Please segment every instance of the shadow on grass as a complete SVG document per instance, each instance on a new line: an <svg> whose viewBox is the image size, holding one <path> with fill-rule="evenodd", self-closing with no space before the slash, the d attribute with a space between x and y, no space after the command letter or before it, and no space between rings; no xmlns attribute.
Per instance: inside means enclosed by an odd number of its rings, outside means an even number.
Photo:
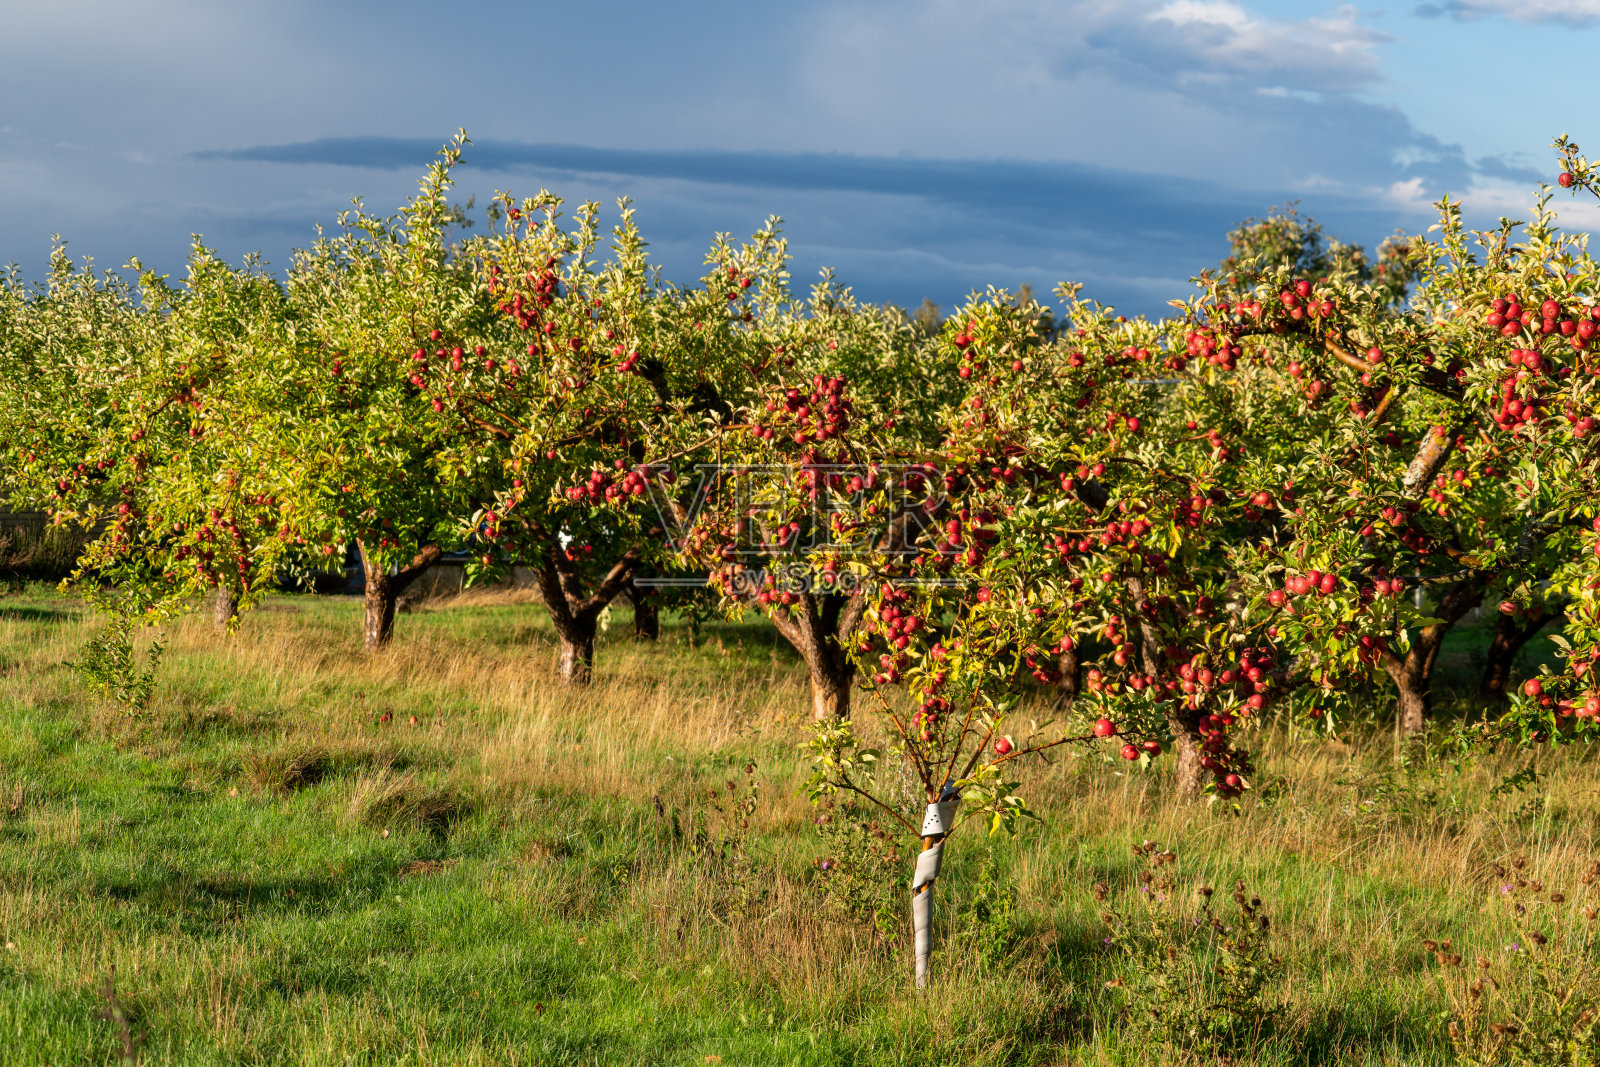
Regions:
<svg viewBox="0 0 1600 1067"><path fill-rule="evenodd" d="M1360 1062L1421 1064L1450 1062L1449 1050L1429 1031L1425 1017L1398 1012L1382 1004L1340 1006L1314 1006L1306 1011L1269 1018L1259 1035L1249 1042L1265 1062L1324 1064ZM1107 966L1115 961L1104 944L1104 928L1096 924L1079 924L1057 928L1056 939L1045 956L1046 965L1073 994L1063 999L1034 1036L1059 1048L1083 1047L1110 1033L1122 1035L1117 1040L1131 1039L1131 1021L1105 999ZM1284 975L1285 988L1295 983L1295 975ZM1219 1062L1248 1062L1228 1059Z"/></svg>
<svg viewBox="0 0 1600 1067"><path fill-rule="evenodd" d="M246 738L265 734L281 727L282 715L269 710L254 708L242 710L232 706L220 706L181 697L173 701L174 706L154 722L158 732L195 744L218 737Z"/></svg>
<svg viewBox="0 0 1600 1067"><path fill-rule="evenodd" d="M92 886L92 893L157 914L181 916L180 922L198 932L234 926L256 918L297 914L312 918L337 917L339 913L363 908L384 898L402 878L391 858L373 858L341 871L336 877L310 875L270 875L251 877L216 874L197 878L177 867L150 865L139 878L103 878Z"/></svg>
<svg viewBox="0 0 1600 1067"><path fill-rule="evenodd" d="M1295 1061L1310 1064L1328 1064L1362 1062L1396 1062L1410 1064L1443 1063L1454 1062L1449 1049L1430 1038L1416 1017L1376 1007L1365 1012L1332 1007L1303 1022L1280 1021L1268 1037L1295 1050Z"/></svg>
<svg viewBox="0 0 1600 1067"><path fill-rule="evenodd" d="M74 621L78 618L78 612L67 610L27 605L18 605L7 607L0 607L0 621L19 621L57 624Z"/></svg>

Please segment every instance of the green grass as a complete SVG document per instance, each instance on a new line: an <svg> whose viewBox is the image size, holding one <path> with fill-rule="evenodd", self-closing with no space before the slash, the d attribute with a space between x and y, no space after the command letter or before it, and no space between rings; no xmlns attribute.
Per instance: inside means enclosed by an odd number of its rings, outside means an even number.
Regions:
<svg viewBox="0 0 1600 1067"><path fill-rule="evenodd" d="M0 605L0 1064L115 1064L121 1045L99 989L111 973L142 1063L608 1064L742 1064L1167 1063L1175 1054L1135 1035L1110 982L1138 975L1104 946L1093 883L1125 892L1137 867L1129 845L1149 837L1175 848L1184 882L1246 880L1270 912L1286 975L1270 994L1283 1012L1246 1058L1258 1063L1450 1063L1426 936L1496 946L1506 935L1500 912L1484 909L1491 860L1524 852L1538 869L1575 874L1588 860L1600 814L1587 751L1486 756L1458 765L1418 759L1400 768L1383 723L1332 743L1269 727L1259 737L1258 797L1234 809L1167 801L1165 770L1133 771L1094 755L1035 770L1028 789L1043 822L1014 841L958 835L940 883L935 987L923 997L911 990L906 932L886 942L868 922L828 910L812 862L826 851L797 786L808 702L798 662L763 626L712 625L695 645L669 620L659 646L634 645L622 611L600 646L597 685L581 694L554 687L552 637L537 604L481 600L401 616L394 649L370 660L360 652L356 602L281 597L222 640L197 621L174 628L151 710L136 719L86 698L64 665L92 631L79 606L35 590ZM989 852L1019 902L1010 927L959 918ZM753 760L763 789L748 829L706 797ZM743 861L711 865L690 846L696 824L741 844ZM1491 796L1491 788L1532 761L1543 777L1530 789ZM1466 683L1476 634L1462 633L1454 669ZM1011 952L997 963L983 946L1003 937Z"/></svg>

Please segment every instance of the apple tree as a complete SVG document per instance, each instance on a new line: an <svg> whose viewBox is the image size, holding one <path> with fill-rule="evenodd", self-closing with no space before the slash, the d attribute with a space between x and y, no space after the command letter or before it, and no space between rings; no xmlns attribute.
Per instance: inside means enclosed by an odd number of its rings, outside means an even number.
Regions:
<svg viewBox="0 0 1600 1067"><path fill-rule="evenodd" d="M450 442L433 459L447 485L453 479L484 487L464 530L475 544L474 580L522 563L533 568L560 644L559 676L570 685L590 681L599 615L639 577L671 566L673 534L695 492L694 465L712 459L721 428L734 417L731 401L757 372L750 323L779 266L776 229L769 226L739 251L719 240L715 267L700 286L682 288L666 283L650 267L632 209L624 201L608 258L602 260L599 205L583 204L567 224L559 197L545 192L521 201L505 198L503 231L474 249L479 273L493 298L498 339L473 359L451 362L439 378L444 400L434 419Z"/></svg>
<svg viewBox="0 0 1600 1067"><path fill-rule="evenodd" d="M263 531L275 481L270 463L250 445L250 420L239 418L231 393L246 374L253 354L280 322L281 292L255 261L232 269L197 244L181 287L146 272L135 287L114 276L76 270L59 249L45 285L11 303L9 360L0 385L16 424L5 427L11 500L45 509L57 525L77 526L92 534L77 571L78 588L122 611L154 621L186 608L199 594L218 594L220 622L231 621L238 598L254 599L270 581L279 553Z"/></svg>
<svg viewBox="0 0 1600 1067"><path fill-rule="evenodd" d="M1428 721L1433 670L1446 633L1475 607L1496 600L1516 612L1571 550L1572 524L1546 522L1543 509L1552 488L1538 474L1549 461L1545 393L1588 357L1570 282L1552 283L1570 271L1570 253L1543 206L1521 245L1511 244L1512 222L1476 236L1483 260L1472 251L1456 205L1445 202L1439 240L1410 242L1417 287L1408 306L1396 307L1385 290L1348 273L1316 281L1277 267L1235 270L1188 307L1189 330L1202 344L1241 352L1235 388L1281 401L1252 430L1264 448L1253 491L1268 496L1286 484L1295 489L1293 506L1272 505L1275 553L1240 573L1296 655L1296 668L1316 688L1319 711L1350 689L1341 678L1375 669L1395 686L1401 729L1414 732ZM1424 613L1402 595L1419 584L1427 591Z"/></svg>
<svg viewBox="0 0 1600 1067"><path fill-rule="evenodd" d="M469 363L484 363L490 346L503 347L511 340L469 249L449 239L455 213L446 198L466 139L458 137L428 170L416 195L395 217L381 218L358 208L342 215L338 232L297 253L288 273L286 302L289 324L277 349L262 354L264 380L278 395L262 398L258 430L262 448L277 459L285 486L277 528L282 537L319 555L330 564L342 564L347 544L355 544L365 572L364 646L372 652L391 639L397 600L443 553L463 541L463 525L490 492L473 469L461 471L443 461L457 446L445 406L456 402L449 381Z"/></svg>

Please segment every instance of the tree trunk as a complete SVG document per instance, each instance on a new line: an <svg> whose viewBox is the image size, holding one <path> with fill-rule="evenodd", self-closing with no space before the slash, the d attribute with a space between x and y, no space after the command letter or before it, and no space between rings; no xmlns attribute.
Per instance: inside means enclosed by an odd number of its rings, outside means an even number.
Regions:
<svg viewBox="0 0 1600 1067"><path fill-rule="evenodd" d="M1078 654L1075 648L1071 651L1061 652L1058 658L1058 667L1061 677L1057 684L1058 702L1062 708L1071 708L1080 691L1081 681Z"/></svg>
<svg viewBox="0 0 1600 1067"><path fill-rule="evenodd" d="M219 634L226 633L230 625L237 615L237 597L234 591L228 586L218 586L214 603L213 619L215 632Z"/></svg>
<svg viewBox="0 0 1600 1067"><path fill-rule="evenodd" d="M641 641L657 641L660 635L659 608L654 599L635 591L629 594L634 606L633 625L634 639Z"/></svg>
<svg viewBox="0 0 1600 1067"><path fill-rule="evenodd" d="M1385 655L1381 663L1397 689L1397 728L1403 734L1411 734L1424 729L1431 714L1431 678L1444 639L1453 626L1480 602L1487 587L1488 576L1476 576L1455 582L1445 591L1433 613L1440 621L1417 632L1403 658L1391 653Z"/></svg>
<svg viewBox="0 0 1600 1067"><path fill-rule="evenodd" d="M1524 622L1518 622L1515 616L1504 614L1498 616L1494 635L1487 653L1487 658L1480 684L1480 696L1484 699L1496 700L1505 696L1515 658L1519 651L1550 622L1561 617L1565 610L1565 603L1559 606L1549 605L1531 610Z"/></svg>
<svg viewBox="0 0 1600 1067"><path fill-rule="evenodd" d="M1194 801L1202 795L1207 773L1201 765L1204 754L1198 728L1201 712L1184 706L1183 700L1175 694L1167 694L1167 699L1160 706L1165 720L1174 738L1175 790L1181 799ZM1160 676L1161 643L1158 633L1142 613L1137 615L1140 654L1145 673L1153 677ZM1127 587L1136 604L1144 595L1144 586L1139 578L1129 578Z"/></svg>
<svg viewBox="0 0 1600 1067"><path fill-rule="evenodd" d="M1485 666L1480 682L1480 697L1487 700L1496 700L1505 696L1515 655L1520 647L1514 640L1514 624L1503 614L1499 619L1487 653Z"/></svg>
<svg viewBox="0 0 1600 1067"><path fill-rule="evenodd" d="M1431 714L1432 697L1430 684L1432 668L1448 624L1429 626L1418 634L1404 658L1392 657L1383 665L1397 691L1397 729L1401 734L1409 735L1425 728Z"/></svg>
<svg viewBox="0 0 1600 1067"><path fill-rule="evenodd" d="M581 687L592 681L595 637L601 612L627 590L641 563L642 551L637 547L626 550L598 582L587 588L584 575L565 555L559 532L542 531L545 559L536 567L535 574L541 596L556 632L559 646L558 675L563 685Z"/></svg>
<svg viewBox="0 0 1600 1067"><path fill-rule="evenodd" d="M1194 801L1202 795L1208 774L1201 764L1204 754L1194 715L1174 698L1166 706L1165 717L1170 731L1174 737L1175 790L1181 799Z"/></svg>
<svg viewBox="0 0 1600 1067"><path fill-rule="evenodd" d="M591 684L593 671L595 626L591 623L587 627L578 621L563 630L558 630L559 651L558 675L564 686L581 687Z"/></svg>
<svg viewBox="0 0 1600 1067"><path fill-rule="evenodd" d="M364 646L366 651L375 652L386 646L392 637L394 618L399 597L416 579L437 561L442 553L436 545L424 546L409 566L392 576L376 564L363 543L358 541L357 546L364 572Z"/></svg>
<svg viewBox="0 0 1600 1067"><path fill-rule="evenodd" d="M851 688L854 671L851 662L841 655L836 660L842 660L842 664L824 653L816 657L817 662L808 662L810 677L813 713L814 719L847 718L850 712Z"/></svg>
<svg viewBox="0 0 1600 1067"><path fill-rule="evenodd" d="M364 600L364 646L367 652L375 652L387 645L391 639L398 595L393 590L390 576L369 566L366 570Z"/></svg>
<svg viewBox="0 0 1600 1067"><path fill-rule="evenodd" d="M1430 713L1434 712L1434 696L1427 687L1427 681L1420 678L1406 678L1394 682L1398 692L1398 700L1395 706L1395 713L1400 721L1400 734L1414 734L1426 726Z"/></svg>
<svg viewBox="0 0 1600 1067"><path fill-rule="evenodd" d="M800 655L807 666L810 678L813 714L816 719L848 717L855 667L845 650L864 614L867 599L862 591L850 595L801 593L793 611L773 613L770 617L778 631Z"/></svg>
<svg viewBox="0 0 1600 1067"><path fill-rule="evenodd" d="M1391 673L1397 689L1397 710L1398 728L1402 734L1410 735L1424 729L1431 714L1431 691L1426 677L1421 676L1420 672L1402 668L1398 673Z"/></svg>
<svg viewBox="0 0 1600 1067"><path fill-rule="evenodd" d="M1397 689L1397 730L1405 736L1425 729L1431 713L1431 672L1444 637L1452 621L1426 627L1417 634L1404 658L1391 655L1384 660L1383 667Z"/></svg>

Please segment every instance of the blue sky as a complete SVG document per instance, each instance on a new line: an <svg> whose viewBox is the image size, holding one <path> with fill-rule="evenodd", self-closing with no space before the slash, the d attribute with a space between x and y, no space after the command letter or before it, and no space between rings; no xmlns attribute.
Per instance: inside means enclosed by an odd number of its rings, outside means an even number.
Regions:
<svg viewBox="0 0 1600 1067"><path fill-rule="evenodd" d="M793 0L771 3L288 2L0 0L0 258L37 275L57 233L73 253L113 267L132 257L177 273L193 232L231 259L256 249L280 265L355 196L387 212L408 196L433 150L461 126L472 136L460 196L552 189L573 201L631 195L657 258L675 278L694 276L712 232L749 233L770 213L784 216L801 282L829 264L864 297L913 305L928 296L948 308L973 287L1084 281L1090 294L1130 312L1156 312L1221 251L1230 224L1293 198L1336 234L1370 244L1396 229L1425 229L1438 195L1462 197L1474 222L1525 213L1535 182L1554 176L1549 140L1565 130L1582 143L1600 134L1590 53L1600 40L1600 0L1427 0L1361 8L1291 0ZM1570 225L1592 227L1600 213L1575 203L1563 212Z"/></svg>

